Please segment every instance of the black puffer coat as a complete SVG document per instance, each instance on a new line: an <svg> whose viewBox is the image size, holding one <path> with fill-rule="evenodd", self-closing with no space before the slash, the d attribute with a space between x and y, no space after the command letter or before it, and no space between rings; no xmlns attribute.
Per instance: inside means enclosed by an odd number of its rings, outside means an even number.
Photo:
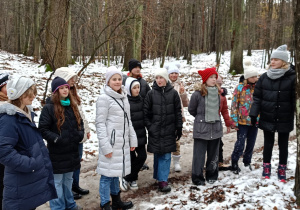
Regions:
<svg viewBox="0 0 300 210"><path fill-rule="evenodd" d="M43 138L47 141L47 145L49 152L50 158L52 163L53 169L54 174L61 174L73 171L80 168L80 160L78 146L80 141L83 139L84 133L83 121L81 119L81 130L78 129L76 118L71 106L64 106L65 110L64 113L65 117L65 121L61 128L61 132L58 131L57 126L57 119L55 118L54 107L53 102L48 100L50 102L44 106L41 113L39 121L39 129L41 133Z"/></svg>
<svg viewBox="0 0 300 210"><path fill-rule="evenodd" d="M154 80L153 89L148 92L144 100L144 114L145 124L148 130L148 139L149 137L148 146L148 152L154 153L158 153L162 154L176 151L176 141L175 132L176 128L182 128L182 124L181 105L180 98L178 93L168 81L166 87L159 87Z"/></svg>
<svg viewBox="0 0 300 210"><path fill-rule="evenodd" d="M295 95L295 70L290 68L283 76L277 79L273 80L268 77L266 72L259 79L255 87L253 98L254 100L250 112L249 116L257 117L260 113L259 127L260 129L273 132L289 132L293 130L294 126Z"/></svg>
<svg viewBox="0 0 300 210"><path fill-rule="evenodd" d="M136 133L138 141L138 146L143 146L147 143L146 128L145 130L144 118L143 107L144 105L143 98L140 96L135 97L127 95L130 106L130 111L132 124Z"/></svg>

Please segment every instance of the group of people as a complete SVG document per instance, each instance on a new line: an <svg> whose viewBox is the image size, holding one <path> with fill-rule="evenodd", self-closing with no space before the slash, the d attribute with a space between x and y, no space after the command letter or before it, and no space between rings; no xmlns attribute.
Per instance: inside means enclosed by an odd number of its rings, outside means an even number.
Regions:
<svg viewBox="0 0 300 210"><path fill-rule="evenodd" d="M147 151L154 154L153 167L153 177L157 182L160 192L171 192L171 187L168 182L172 158L175 172L181 171L180 160L180 141L182 134L183 123L186 119L182 107L188 107L188 112L195 117L193 133L194 138L192 168L192 182L196 185L214 184L218 178L219 171L223 166L223 137L222 114L228 133L232 129L237 130L237 139L231 157L231 170L237 174L241 171L238 165L239 158L243 155L243 164L251 170L251 159L259 126L264 131L263 177L267 179L271 177L271 160L275 132L278 132L278 141L280 154L277 174L280 181L286 182L286 172L289 133L294 129L295 91L295 69L288 62L287 46L283 45L272 52L269 70L258 78L258 71L248 59L244 63L244 73L233 93L230 116L226 98L227 90L221 87L222 78L214 67L198 71L203 82L195 84L195 91L189 99L184 86L179 77L180 64L172 63L155 71L152 89L141 76L141 62L135 59L129 60L129 72L127 76L114 66L108 68L105 75L106 83L96 103L96 131L99 144L99 154L96 172L101 175L99 183L100 205L101 209L131 209L134 203L122 201L120 193L129 189L138 189L138 175L147 158ZM50 209L64 209L75 210L83 208L76 204L75 199L90 192L79 187L80 164L84 141L90 138L90 130L81 107L81 99L77 92L76 85L77 75L69 68L63 67L56 70L51 85L51 94L41 112L38 128L34 121L35 114L30 106L37 93L36 85L30 78L19 76L0 75L0 123L1 203L2 209L33 209L50 200ZM47 142L45 146L43 139Z"/></svg>

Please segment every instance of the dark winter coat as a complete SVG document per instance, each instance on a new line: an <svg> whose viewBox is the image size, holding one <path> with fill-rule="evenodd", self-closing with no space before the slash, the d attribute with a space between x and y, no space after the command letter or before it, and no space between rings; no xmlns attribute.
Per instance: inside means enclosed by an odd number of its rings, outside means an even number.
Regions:
<svg viewBox="0 0 300 210"><path fill-rule="evenodd" d="M143 108L144 102L142 97L140 96L135 97L127 95L130 106L130 111L132 124L136 133L138 141L138 147L143 146L148 143L147 142L146 129L145 130L144 117Z"/></svg>
<svg viewBox="0 0 300 210"><path fill-rule="evenodd" d="M151 89L147 82L142 78L142 75L136 79L140 82L140 95L143 99L145 98L147 94ZM123 84L125 87L125 83L128 76L127 75L123 75Z"/></svg>
<svg viewBox="0 0 300 210"><path fill-rule="evenodd" d="M57 198L54 182L52 166L50 160L47 149L43 141L42 137L33 120L34 114L32 111L31 116L10 103L2 103L0 107L0 160L1 164L5 165L3 203L3 209L8 210L27 210L35 208L50 200Z"/></svg>
<svg viewBox="0 0 300 210"><path fill-rule="evenodd" d="M176 143L175 130L178 128L182 128L181 101L178 93L168 81L166 87L159 87L154 80L153 89L148 92L144 100L144 114L145 124L148 130L148 152L154 153L158 153L162 154L176 151Z"/></svg>
<svg viewBox="0 0 300 210"><path fill-rule="evenodd" d="M84 133L83 123L81 119L81 130L78 129L76 118L71 106L64 106L65 123L61 126L61 131L60 133L57 127L57 120L55 117L54 109L54 105L52 101L51 101L43 107L40 117L39 122L39 128L42 134L43 138L47 141L47 145L49 152L50 157L53 167L54 174L61 174L74 171L80 168L80 160L78 148L79 142L83 139Z"/></svg>
<svg viewBox="0 0 300 210"><path fill-rule="evenodd" d="M294 122L295 100L295 79L296 77L294 69L290 68L283 76L277 79L273 80L268 77L266 72L261 76L256 84L253 96L254 100L250 112L250 116L257 117L260 113L259 127L260 129L273 132L291 132L294 128Z"/></svg>
<svg viewBox="0 0 300 210"><path fill-rule="evenodd" d="M192 94L188 109L189 113L193 116L195 117L193 131L193 137L194 139L213 140L219 138L223 136L223 129L222 125L221 120L217 121L214 123L207 123L205 120L205 99L206 98L201 95L200 89L196 89L196 91ZM219 101L215 102L220 104L220 99L219 97Z"/></svg>

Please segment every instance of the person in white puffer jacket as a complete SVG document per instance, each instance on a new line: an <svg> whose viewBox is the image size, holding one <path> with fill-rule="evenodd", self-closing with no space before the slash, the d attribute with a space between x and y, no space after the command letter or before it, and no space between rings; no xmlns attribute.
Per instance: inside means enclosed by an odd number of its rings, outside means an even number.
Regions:
<svg viewBox="0 0 300 210"><path fill-rule="evenodd" d="M130 114L130 106L127 98L127 94L122 83L122 72L113 66L114 67L109 67L106 73L106 84L104 88L104 92L99 96L96 105L96 128L99 145L99 157L96 172L101 175L99 190L101 201L100 205L102 209L111 209L110 204L110 193L112 198L112 209L120 209L118 208L127 209L133 207L132 202L122 202L120 198L120 194L119 177L123 177L131 173L130 151L134 151L138 144L136 134L132 125Z"/></svg>

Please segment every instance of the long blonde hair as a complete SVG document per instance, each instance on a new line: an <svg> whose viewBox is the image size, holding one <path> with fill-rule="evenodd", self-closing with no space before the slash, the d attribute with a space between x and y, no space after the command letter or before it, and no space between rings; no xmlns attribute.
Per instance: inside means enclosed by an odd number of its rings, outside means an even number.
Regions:
<svg viewBox="0 0 300 210"><path fill-rule="evenodd" d="M203 97L207 95L208 94L207 87L206 83L202 83L198 82L196 83L195 83L194 87L195 91L199 91ZM216 86L218 89L219 95L221 92L221 88L217 83Z"/></svg>
<svg viewBox="0 0 300 210"><path fill-rule="evenodd" d="M14 100L8 100L8 102L20 108L22 104L22 99L28 97L33 97L33 95L37 95L37 89L35 84L34 84L26 90L20 97ZM26 112L28 112L29 111L27 107L25 105L24 110Z"/></svg>

